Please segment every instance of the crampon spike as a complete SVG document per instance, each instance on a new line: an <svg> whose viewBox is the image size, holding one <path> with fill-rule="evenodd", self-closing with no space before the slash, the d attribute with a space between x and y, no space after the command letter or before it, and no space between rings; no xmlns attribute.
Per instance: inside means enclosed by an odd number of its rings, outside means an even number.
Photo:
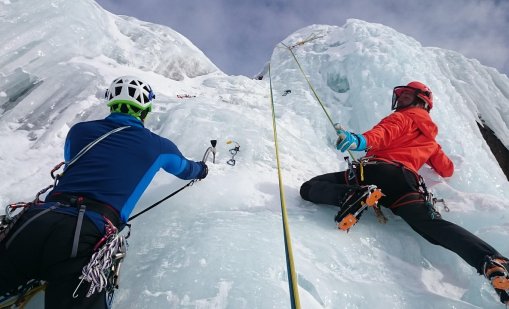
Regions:
<svg viewBox="0 0 509 309"><path fill-rule="evenodd" d="M357 219L353 214L348 214L346 217L341 220L338 224L338 228L342 230L347 231L354 225L356 224L358 220Z"/></svg>
<svg viewBox="0 0 509 309"><path fill-rule="evenodd" d="M367 205L368 206L374 206L378 201L382 196L383 198L383 192L382 194L381 189L375 189L372 193L368 195L365 202Z"/></svg>
<svg viewBox="0 0 509 309"><path fill-rule="evenodd" d="M509 289L509 279L506 277L500 276L493 277L493 278L491 282L494 288L497 289L508 291Z"/></svg>

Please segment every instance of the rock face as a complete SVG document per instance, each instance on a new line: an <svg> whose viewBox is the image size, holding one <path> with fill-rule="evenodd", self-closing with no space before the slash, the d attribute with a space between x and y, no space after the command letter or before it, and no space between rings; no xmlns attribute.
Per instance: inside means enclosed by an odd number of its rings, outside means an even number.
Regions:
<svg viewBox="0 0 509 309"><path fill-rule="evenodd" d="M482 125L478 123L478 126L480 130L482 135L486 141L499 164L507 178L509 181L509 151L503 144L495 135L493 131L486 124Z"/></svg>

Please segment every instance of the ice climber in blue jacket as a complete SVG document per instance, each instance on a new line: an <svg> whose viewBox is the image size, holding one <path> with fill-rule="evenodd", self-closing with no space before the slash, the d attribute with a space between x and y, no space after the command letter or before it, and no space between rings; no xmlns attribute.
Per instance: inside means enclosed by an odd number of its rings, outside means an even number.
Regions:
<svg viewBox="0 0 509 309"><path fill-rule="evenodd" d="M80 282L83 267L89 264L92 256L104 242L105 233L111 234L112 229L123 229L137 202L155 175L161 168L181 179L189 180L206 178L208 170L206 164L186 159L173 142L154 133L144 127L144 120L152 108L154 93L149 85L136 77L124 76L114 79L105 95L111 114L104 119L78 123L70 129L65 142L64 156L66 164L62 174L53 190L47 195L45 202L32 205L23 214L0 245L0 296L5 294L32 279L44 280L47 284L45 295L45 308L90 308L99 309L108 307L105 289L86 296L91 285L87 282Z"/></svg>

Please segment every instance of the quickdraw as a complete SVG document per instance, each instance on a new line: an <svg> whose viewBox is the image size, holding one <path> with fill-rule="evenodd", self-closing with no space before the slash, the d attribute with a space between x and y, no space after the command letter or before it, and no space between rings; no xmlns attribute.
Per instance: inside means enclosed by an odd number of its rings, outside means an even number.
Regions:
<svg viewBox="0 0 509 309"><path fill-rule="evenodd" d="M29 208L43 202L38 198L54 186L49 184L49 186L39 191L32 202L18 202L7 205L4 214L0 216L0 242L4 240L14 225L25 211ZM22 209L19 211L17 210Z"/></svg>
<svg viewBox="0 0 509 309"><path fill-rule="evenodd" d="M236 163L235 156L240 150L240 146L237 142L230 140L229 139L226 143L226 144L230 144L234 143L235 145L233 148L229 149L229 153L230 153L232 157L226 163L232 166L235 166Z"/></svg>
<svg viewBox="0 0 509 309"><path fill-rule="evenodd" d="M439 211L437 210L436 205L438 203L442 203L444 211L449 212L450 210L447 205L444 199L443 198L441 199L435 198L433 193L427 189L426 185L422 176L419 176L419 186L421 189L421 194L423 194L426 202L431 219L440 219L441 215Z"/></svg>
<svg viewBox="0 0 509 309"><path fill-rule="evenodd" d="M4 240L9 233L9 232L24 212L30 207L35 204L32 202L28 203L24 202L18 202L16 203L10 204L6 206L5 214L0 215L0 242ZM16 213L14 213L20 209L22 210Z"/></svg>

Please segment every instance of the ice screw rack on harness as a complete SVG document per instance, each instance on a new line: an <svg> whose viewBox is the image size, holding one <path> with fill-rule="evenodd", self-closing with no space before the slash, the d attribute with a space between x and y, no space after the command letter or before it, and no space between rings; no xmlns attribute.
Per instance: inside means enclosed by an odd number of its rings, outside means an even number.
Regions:
<svg viewBox="0 0 509 309"><path fill-rule="evenodd" d="M435 207L437 203L442 203L444 211L449 212L450 210L447 205L444 199L439 199L434 197L434 194L427 189L426 185L422 176L419 176L419 178L418 183L426 202L426 205L428 208L431 219L440 219L441 215L439 211Z"/></svg>
<svg viewBox="0 0 509 309"><path fill-rule="evenodd" d="M77 292L84 280L90 283L90 287L85 297L90 297L92 294L101 292L104 289L106 289L108 308L112 304L114 292L119 287L118 283L120 271L120 267L126 255L128 246L127 239L130 235L130 225L128 224L129 231L126 236L120 235L118 229L105 217L106 224L105 227L106 233L95 246L94 250L95 252L92 256L90 261L82 270L82 275L78 278L81 279L72 296L77 299L78 295Z"/></svg>

